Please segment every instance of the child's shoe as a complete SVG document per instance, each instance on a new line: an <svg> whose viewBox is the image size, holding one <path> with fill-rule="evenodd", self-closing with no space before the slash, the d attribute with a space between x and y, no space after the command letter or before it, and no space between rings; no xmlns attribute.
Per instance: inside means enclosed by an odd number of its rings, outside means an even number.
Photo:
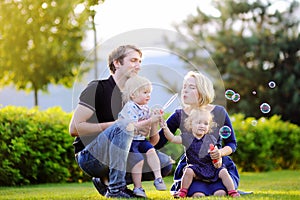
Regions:
<svg viewBox="0 0 300 200"><path fill-rule="evenodd" d="M187 195L188 190L184 188L182 188L178 191L177 196L177 197L182 198L186 197Z"/></svg>
<svg viewBox="0 0 300 200"><path fill-rule="evenodd" d="M133 190L133 194L137 196L138 197L148 198L147 197L145 191L142 187L138 188L134 188Z"/></svg>
<svg viewBox="0 0 300 200"><path fill-rule="evenodd" d="M166 190L166 186L162 178L158 178L154 180L154 185L156 188L156 189L161 191Z"/></svg>
<svg viewBox="0 0 300 200"><path fill-rule="evenodd" d="M228 190L228 195L234 198L236 197L240 197L240 194L236 191L238 190L230 190L229 192Z"/></svg>

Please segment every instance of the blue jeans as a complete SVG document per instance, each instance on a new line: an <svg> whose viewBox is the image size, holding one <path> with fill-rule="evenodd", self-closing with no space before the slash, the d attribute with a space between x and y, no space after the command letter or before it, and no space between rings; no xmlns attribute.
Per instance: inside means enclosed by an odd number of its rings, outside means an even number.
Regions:
<svg viewBox="0 0 300 200"><path fill-rule="evenodd" d="M108 173L109 181L109 189L111 192L115 192L122 188L126 186L125 176L126 174L126 165L129 151L133 137L133 131L130 132L126 130L126 126L129 124L124 121L118 121L108 128L102 132L89 144L78 154L78 164L84 172L93 177L102 177Z"/></svg>

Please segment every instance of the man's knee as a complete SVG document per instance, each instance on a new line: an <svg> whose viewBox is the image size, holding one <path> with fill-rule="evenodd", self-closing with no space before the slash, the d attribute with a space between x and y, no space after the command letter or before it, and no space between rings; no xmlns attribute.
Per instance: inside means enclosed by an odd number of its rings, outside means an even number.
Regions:
<svg viewBox="0 0 300 200"><path fill-rule="evenodd" d="M163 177L167 176L171 173L172 169L172 159L167 155L158 151L157 150L157 154L159 158L161 165L161 173Z"/></svg>
<svg viewBox="0 0 300 200"><path fill-rule="evenodd" d="M170 162L170 164L162 168L161 167L161 171L162 177L168 176L172 171L172 165Z"/></svg>
<svg viewBox="0 0 300 200"><path fill-rule="evenodd" d="M158 151L156 151L160 161L161 165L162 168L170 165L172 166L172 158L171 160L170 156L167 155Z"/></svg>

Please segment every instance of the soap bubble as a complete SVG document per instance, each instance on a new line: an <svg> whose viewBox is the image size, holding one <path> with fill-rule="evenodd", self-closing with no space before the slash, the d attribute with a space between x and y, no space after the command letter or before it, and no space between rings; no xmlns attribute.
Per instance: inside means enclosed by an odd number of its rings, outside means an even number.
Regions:
<svg viewBox="0 0 300 200"><path fill-rule="evenodd" d="M237 93L235 93L232 97L232 101L234 102L238 102L240 99L240 95Z"/></svg>
<svg viewBox="0 0 300 200"><path fill-rule="evenodd" d="M268 84L271 89L272 87L272 89L276 87L276 83L274 81L270 81Z"/></svg>
<svg viewBox="0 0 300 200"><path fill-rule="evenodd" d="M226 138L230 137L231 133L231 128L228 126L224 126L220 128L219 133L219 135L224 139L228 139Z"/></svg>
<svg viewBox="0 0 300 200"><path fill-rule="evenodd" d="M265 114L270 112L271 110L271 108L269 104L267 103L262 103L260 106L260 108L261 112Z"/></svg>
<svg viewBox="0 0 300 200"><path fill-rule="evenodd" d="M257 120L252 120L251 123L252 126L256 126L257 124Z"/></svg>
<svg viewBox="0 0 300 200"><path fill-rule="evenodd" d="M232 100L232 96L236 93L232 90L229 89L225 91L225 97L230 100Z"/></svg>

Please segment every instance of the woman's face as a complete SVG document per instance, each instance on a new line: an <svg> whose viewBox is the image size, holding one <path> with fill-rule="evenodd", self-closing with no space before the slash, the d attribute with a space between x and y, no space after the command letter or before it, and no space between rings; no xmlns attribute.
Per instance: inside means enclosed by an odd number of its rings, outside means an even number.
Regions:
<svg viewBox="0 0 300 200"><path fill-rule="evenodd" d="M184 79L183 87L181 93L182 99L184 103L185 104L193 106L197 106L198 104L199 98L199 94L196 85L196 81L194 77L190 77L185 80Z"/></svg>

